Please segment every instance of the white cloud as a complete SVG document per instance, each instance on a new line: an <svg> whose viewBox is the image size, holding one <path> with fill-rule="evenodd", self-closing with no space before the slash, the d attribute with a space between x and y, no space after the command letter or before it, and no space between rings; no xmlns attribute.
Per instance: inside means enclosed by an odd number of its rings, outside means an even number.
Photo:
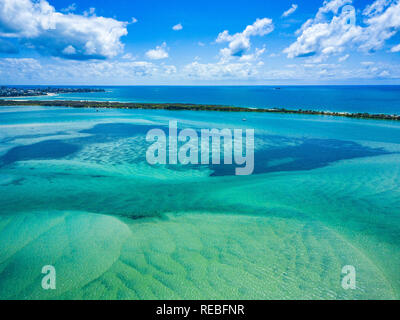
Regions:
<svg viewBox="0 0 400 320"><path fill-rule="evenodd" d="M325 63L311 64L305 63L307 64L294 64L286 67L289 68L270 69L261 75L263 79L301 80L303 82L313 82L339 80L354 80L358 82L361 79L365 80L382 79L400 79L400 66L395 66L382 63L375 63L374 67L368 66L358 67L353 68L343 67L339 64L329 64ZM390 69L390 73L386 70Z"/></svg>
<svg viewBox="0 0 400 320"><path fill-rule="evenodd" d="M377 0L369 6L363 12L367 17L365 21L365 26L350 23L355 17L355 10L350 6L343 6L352 3L352 0L332 0L325 1L323 6L318 11L314 19L309 19L297 32L298 36L297 40L284 50L289 58L311 56L316 55L320 61L334 54L339 54L348 49L356 48L362 51L368 52L378 50L384 45L385 41L393 36L397 32L400 27L400 1L387 1Z"/></svg>
<svg viewBox="0 0 400 320"><path fill-rule="evenodd" d="M154 49L152 49L146 52L146 56L150 59L154 60L158 60L168 58L168 52L166 51L167 47L166 43L165 42L160 46L158 46Z"/></svg>
<svg viewBox="0 0 400 320"><path fill-rule="evenodd" d="M297 4L292 4L292 6L286 11L282 14L282 17L287 17L294 13L297 10L298 6Z"/></svg>
<svg viewBox="0 0 400 320"><path fill-rule="evenodd" d="M251 63L247 62L239 63L200 63L196 61L186 65L183 69L183 75L188 78L194 79L207 80L236 79L248 79L256 77L259 73L259 68Z"/></svg>
<svg viewBox="0 0 400 320"><path fill-rule="evenodd" d="M63 9L60 10L63 12L68 13L76 11L77 8L76 3L73 3L67 7Z"/></svg>
<svg viewBox="0 0 400 320"><path fill-rule="evenodd" d="M270 33L274 30L274 26L271 19L265 18L261 19L257 19L252 25L248 25L243 32L232 35L226 30L220 33L215 41L218 43L228 42L229 44L227 48L221 49L220 53L224 58L235 57L240 57L246 53L251 47L250 38L252 36L263 36Z"/></svg>
<svg viewBox="0 0 400 320"><path fill-rule="evenodd" d="M296 41L283 51L285 52L289 58L311 56L319 54L326 56L336 53L340 53L344 51L346 43L361 33L361 28L351 24L348 24L349 15L350 13L343 10L339 16L334 15L330 22L327 20L326 15L329 13L337 14L341 6L350 2L349 0L332 0L330 1L325 1L323 6L318 11L314 19L308 20L301 28L298 32L299 36Z"/></svg>
<svg viewBox="0 0 400 320"><path fill-rule="evenodd" d="M28 0L0 0L0 36L20 39L22 43L34 48L41 52L56 56L72 59L102 59L114 57L123 50L123 45L119 39L127 33L126 27L127 23L118 21L114 19L87 15L65 14L58 12L45 0L36 1ZM71 47L75 48L75 54L65 54L65 49ZM67 53L73 51L67 49Z"/></svg>
<svg viewBox="0 0 400 320"><path fill-rule="evenodd" d="M382 71L379 75L379 77L381 77L385 78L390 76L390 73L386 70Z"/></svg>
<svg viewBox="0 0 400 320"><path fill-rule="evenodd" d="M39 77L39 75L42 71L42 67L40 63L36 59L28 58L5 58L0 60L0 73L9 81L15 77L18 81L23 80L27 78L30 79Z"/></svg>
<svg viewBox="0 0 400 320"><path fill-rule="evenodd" d="M323 19L324 15L328 14L329 13L338 14L340 8L347 4L351 4L353 0L325 0L322 7L320 7L318 11L316 16L316 20L319 21Z"/></svg>
<svg viewBox="0 0 400 320"><path fill-rule="evenodd" d="M370 18L366 19L366 24L369 26L364 29L363 36L359 39L362 43L360 47L361 49L369 51L374 51L380 49L384 45L385 41L395 35L400 28L400 0L392 3L387 9L380 14L376 14Z"/></svg>
<svg viewBox="0 0 400 320"><path fill-rule="evenodd" d="M62 52L63 54L68 55L72 55L76 54L76 49L71 45L67 46Z"/></svg>
<svg viewBox="0 0 400 320"><path fill-rule="evenodd" d="M347 60L349 60L347 59L351 56L348 54L347 54L343 56L338 59L339 62L343 62Z"/></svg>
<svg viewBox="0 0 400 320"><path fill-rule="evenodd" d="M126 53L126 54L122 56L122 59L127 60L135 60L135 57L130 53Z"/></svg>
<svg viewBox="0 0 400 320"><path fill-rule="evenodd" d="M260 69L264 64L264 62L259 60L260 56L265 53L266 50L264 46L263 48L256 48L254 53L242 55L236 59L234 61L223 56L217 63L200 63L196 57L193 62L183 67L182 74L183 76L190 79L209 80L223 80L232 79L236 80L241 79L255 79L261 74Z"/></svg>
<svg viewBox="0 0 400 320"><path fill-rule="evenodd" d="M322 7L319 8L317 13L315 17L313 19L309 19L304 23L300 29L296 31L296 34L299 35L305 30L313 24L319 23L322 22L326 22L327 18L328 15L332 14L336 15L339 11L339 9L345 5L353 3L352 2L352 0L325 0Z"/></svg>
<svg viewBox="0 0 400 320"><path fill-rule="evenodd" d="M261 49L257 48L253 54L249 54L243 55L240 57L239 61L253 61L258 59L264 53L266 49L264 48Z"/></svg>
<svg viewBox="0 0 400 320"><path fill-rule="evenodd" d="M150 79L156 80L163 79L169 79L177 73L176 67L172 65L158 65L152 62L140 61L122 61L102 60L80 61L68 61L58 58L54 58L42 65L38 60L33 59L4 58L0 60L0 73L7 78L10 82L39 83L57 83L61 84L66 83L88 83L92 84L101 83L121 83L132 81L132 83L136 83L141 80Z"/></svg>
<svg viewBox="0 0 400 320"><path fill-rule="evenodd" d="M366 66L370 66L374 65L374 62L370 61L363 61L362 60L361 65Z"/></svg>
<svg viewBox="0 0 400 320"><path fill-rule="evenodd" d="M383 72L388 67L384 65L379 66L374 70L365 68L353 69L343 68L338 64L329 64L325 63L313 64L293 64L283 67L279 67L275 69L271 65L263 69L264 63L262 60L256 63L242 61L225 63L221 62L215 63L200 63L195 61L185 66L179 74L187 79L204 80L213 80L217 81L221 80L259 80L264 81L285 80L289 80L313 82L323 80L331 81L333 79L368 79L385 78ZM397 67L396 74L400 76L400 68ZM392 74L390 78L394 77Z"/></svg>
<svg viewBox="0 0 400 320"><path fill-rule="evenodd" d="M84 11L84 16L91 16L95 15L95 13L96 9L94 7L90 7L88 11Z"/></svg>
<svg viewBox="0 0 400 320"><path fill-rule="evenodd" d="M374 2L366 7L363 11L363 15L370 16L368 17L374 16L383 12L385 8L393 2L393 0L378 0Z"/></svg>
<svg viewBox="0 0 400 320"><path fill-rule="evenodd" d="M175 31L179 31L183 29L183 27L181 23L175 25L171 28Z"/></svg>
<svg viewBox="0 0 400 320"><path fill-rule="evenodd" d="M138 22L138 21L139 20L134 17L132 17L131 22L131 24L134 24Z"/></svg>
<svg viewBox="0 0 400 320"><path fill-rule="evenodd" d="M392 47L390 51L394 53L400 52L400 44L398 45L397 45L393 47Z"/></svg>
<svg viewBox="0 0 400 320"><path fill-rule="evenodd" d="M163 65L162 68L163 66L163 71L165 75L171 75L177 73L177 68L173 65Z"/></svg>
<svg viewBox="0 0 400 320"><path fill-rule="evenodd" d="M362 66L351 68L343 67L339 64L332 63L308 64L295 64L284 67L271 65L263 67L263 61L245 61L209 63L201 63L195 61L178 69L173 65L159 64L147 61L111 60L69 61L59 58L53 58L46 62L33 59L0 58L0 73L10 84L22 82L28 84L46 83L63 84L67 83L74 84L119 84L158 83L182 83L182 81L197 81L201 80L220 81L254 80L259 81L290 80L314 83L320 81L336 79L342 80L375 79L400 79L400 66L376 61L373 66Z"/></svg>

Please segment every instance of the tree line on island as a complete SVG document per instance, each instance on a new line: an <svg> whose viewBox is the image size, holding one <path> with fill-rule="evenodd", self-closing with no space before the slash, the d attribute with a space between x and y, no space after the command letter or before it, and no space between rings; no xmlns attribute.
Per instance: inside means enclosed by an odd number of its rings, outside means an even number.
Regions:
<svg viewBox="0 0 400 320"><path fill-rule="evenodd" d="M232 112L261 113L301 114L306 115L332 116L353 118L368 119L393 120L400 121L400 115L381 114L359 113L335 112L329 111L307 110L300 109L296 110L281 108L272 108L266 109L254 108L238 107L218 105L189 104L177 103L133 103L111 102L87 101L66 101L62 100L58 101L49 101L31 100L27 101L9 100L4 100L0 100L0 106L38 106L61 107L84 108L92 108L99 109L106 108L129 109L169 110L174 111L209 111Z"/></svg>
<svg viewBox="0 0 400 320"><path fill-rule="evenodd" d="M0 89L0 97L24 97L41 96L45 96L51 94L55 94L78 93L86 93L101 92L105 92L105 89L89 88L67 88L45 87L28 88L22 87L10 87L2 86Z"/></svg>

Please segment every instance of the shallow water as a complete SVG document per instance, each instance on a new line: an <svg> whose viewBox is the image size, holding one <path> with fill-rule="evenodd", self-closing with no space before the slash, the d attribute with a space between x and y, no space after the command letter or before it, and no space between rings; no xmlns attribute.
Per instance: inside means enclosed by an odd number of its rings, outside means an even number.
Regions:
<svg viewBox="0 0 400 320"><path fill-rule="evenodd" d="M5 107L0 110L0 298L35 299L334 299L398 299L400 295L400 126L397 122L294 115L252 114L247 115L226 113L125 110L105 110L34 107ZM150 128L167 128L170 119L176 119L181 127L202 128L255 128L255 174L245 177L234 176L230 166L149 166L144 157L148 144L144 136ZM44 291L41 287L41 267L52 264L57 270L57 290ZM352 264L357 270L357 290L344 290L341 285L341 269Z"/></svg>

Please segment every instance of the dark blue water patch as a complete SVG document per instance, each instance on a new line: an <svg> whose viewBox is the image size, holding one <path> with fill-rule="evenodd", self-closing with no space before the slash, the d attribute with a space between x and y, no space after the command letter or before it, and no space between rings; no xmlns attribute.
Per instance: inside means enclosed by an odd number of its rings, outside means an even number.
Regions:
<svg viewBox="0 0 400 320"><path fill-rule="evenodd" d="M72 154L80 150L80 146L57 140L48 140L37 143L29 145L15 147L9 150L5 155L0 158L0 166L8 165L18 161L35 160L60 159Z"/></svg>
<svg viewBox="0 0 400 320"><path fill-rule="evenodd" d="M23 178L18 178L13 180L8 183L0 184L0 186L19 186L23 184L23 182L27 179Z"/></svg>
<svg viewBox="0 0 400 320"><path fill-rule="evenodd" d="M67 133L62 131L58 131L60 132L57 132L49 134L32 134L18 135L10 137L4 138L4 139L0 141L0 143L8 143L16 140L23 139L35 139L53 136L60 135L66 135Z"/></svg>
<svg viewBox="0 0 400 320"><path fill-rule="evenodd" d="M293 171L310 170L323 167L335 162L343 160L391 154L382 148L372 148L361 145L355 142L331 139L324 139L296 138L256 134L256 140L262 140L268 142L270 146L255 152L254 159L254 170L253 174L258 174L283 171ZM109 124L99 124L90 129L83 130L82 133L88 133L93 136L78 139L82 144L104 142L120 138L139 136L145 136L152 129L160 128L158 126L129 124L123 123L113 123ZM211 165L207 166L213 171L212 176L220 176L235 175L236 164L230 165ZM166 165L167 168L177 171L191 169L198 169L200 165L185 165L187 166ZM141 161L145 161L145 153L142 157L138 157L134 162ZM166 135L168 142L168 127L162 128ZM223 151L220 158L223 164ZM200 138L200 130L196 130ZM183 144L178 143L178 148Z"/></svg>
<svg viewBox="0 0 400 320"><path fill-rule="evenodd" d="M116 138L120 138L131 137L139 135L146 135L148 131L152 129L159 128L159 127L147 125L137 125L125 123L107 123L105 124L98 124L91 128L80 131L81 133L85 133L95 135L99 137L104 136Z"/></svg>
<svg viewBox="0 0 400 320"><path fill-rule="evenodd" d="M372 148L364 146L354 142L329 139L303 139L299 145L299 139L293 139L297 144L293 146L275 147L268 147L270 148L255 151L254 158L254 170L253 174L258 174L274 172L297 171L310 170L320 168L341 160L344 160L392 154L382 148ZM209 165L213 172L212 176L222 176L235 175L235 169L243 166L220 164L222 165ZM285 142L289 139L284 138ZM275 140L280 137L274 137Z"/></svg>
<svg viewBox="0 0 400 320"><path fill-rule="evenodd" d="M267 147L256 151L254 157L254 174L259 174L272 172L310 170L326 166L336 161L391 154L382 148L370 148L351 141L303 138L303 139L280 136L271 136L256 134L256 141L266 142ZM24 160L57 159L63 158L76 152L88 144L109 142L122 138L140 136L144 138L151 129L160 128L155 126L120 123L97 124L92 128L80 131L82 133L87 133L91 136L59 140L49 140L30 145L16 147L8 151L0 160L0 164L5 165ZM235 164L229 165L209 165L208 167L213 171L212 176L222 176L235 175L235 169L239 166ZM168 165L168 169L177 170L200 169L199 165L178 166ZM145 153L133 159L132 163L145 161ZM164 131L168 139L168 128L164 126ZM223 152L220 160L223 164ZM123 161L130 161L128 158ZM197 131L199 136L201 132Z"/></svg>
<svg viewBox="0 0 400 320"><path fill-rule="evenodd" d="M15 180L14 180L9 184L11 185L18 186L22 185L25 180L27 179L23 178L19 178Z"/></svg>

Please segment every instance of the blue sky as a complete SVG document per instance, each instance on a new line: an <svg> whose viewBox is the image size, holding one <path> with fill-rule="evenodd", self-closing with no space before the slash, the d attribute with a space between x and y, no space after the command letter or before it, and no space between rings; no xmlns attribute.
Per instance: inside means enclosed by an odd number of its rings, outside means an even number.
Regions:
<svg viewBox="0 0 400 320"><path fill-rule="evenodd" d="M0 0L0 84L146 85L155 84L178 85L235 84L400 84L400 5L399 0L326 0L236 1L232 0L172 1L99 0L95 1L77 0Z"/></svg>

